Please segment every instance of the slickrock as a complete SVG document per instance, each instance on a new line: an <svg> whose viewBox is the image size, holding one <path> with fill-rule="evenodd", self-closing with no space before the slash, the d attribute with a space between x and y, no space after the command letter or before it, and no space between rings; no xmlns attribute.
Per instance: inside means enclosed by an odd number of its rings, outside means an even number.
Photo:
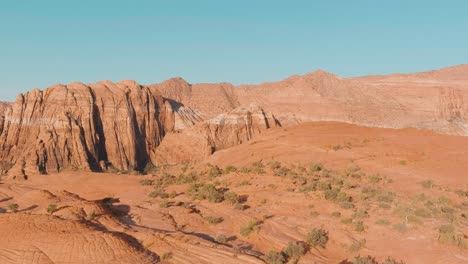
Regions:
<svg viewBox="0 0 468 264"><path fill-rule="evenodd" d="M0 237L0 263L9 264L23 263L40 264L65 263L131 263L159 263L158 256L145 250L135 239L130 239L126 235L104 231L98 229L79 221L64 220L56 217L46 215L16 214L9 213L0 215Z"/></svg>

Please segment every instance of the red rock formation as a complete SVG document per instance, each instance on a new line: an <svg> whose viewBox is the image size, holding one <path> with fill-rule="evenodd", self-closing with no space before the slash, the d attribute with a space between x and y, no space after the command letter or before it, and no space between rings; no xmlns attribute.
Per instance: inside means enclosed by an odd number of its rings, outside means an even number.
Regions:
<svg viewBox="0 0 468 264"><path fill-rule="evenodd" d="M262 108L254 104L246 106L242 106L235 109L226 114L221 114L213 118L197 124L180 132L168 133L159 147L157 153L157 161L161 163L169 163L173 164L182 162L199 161L210 155L216 151L224 149L240 144L249 140L268 128L280 126L279 122L272 113L266 113Z"/></svg>
<svg viewBox="0 0 468 264"><path fill-rule="evenodd" d="M13 176L22 176L39 171L40 173L55 172L68 168L99 171L103 169L103 164L108 164L120 170L141 169L153 158L156 150L167 129L172 129L170 125L166 126L165 122L171 120L162 98L157 92L131 81L116 83L106 81L88 85L74 83L67 85L55 85L43 91L37 89L23 95L19 95L11 111L6 112L3 132L0 137L0 157L9 167L13 167L10 171Z"/></svg>

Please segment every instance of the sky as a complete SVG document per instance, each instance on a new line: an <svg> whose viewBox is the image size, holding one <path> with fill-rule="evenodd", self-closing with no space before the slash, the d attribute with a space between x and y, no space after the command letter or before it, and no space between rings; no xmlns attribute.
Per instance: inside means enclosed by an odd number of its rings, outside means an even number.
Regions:
<svg viewBox="0 0 468 264"><path fill-rule="evenodd" d="M236 84L257 83L280 80L294 74L302 74L321 69L346 77L401 72L415 72L468 63L468 1L462 0L398 0L386 1L364 0L280 0L66 0L11 0L0 2L0 100L7 101L15 100L17 94L35 88L43 89L53 84L77 81L88 83L104 80L117 81L131 79L143 84L157 83L166 79L179 76L192 83L209 82L230 82Z"/></svg>

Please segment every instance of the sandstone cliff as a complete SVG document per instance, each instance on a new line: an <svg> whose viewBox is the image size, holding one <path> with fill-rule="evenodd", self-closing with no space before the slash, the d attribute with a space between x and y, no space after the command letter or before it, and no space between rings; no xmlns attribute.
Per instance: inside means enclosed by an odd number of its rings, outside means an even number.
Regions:
<svg viewBox="0 0 468 264"><path fill-rule="evenodd" d="M43 91L37 90L19 95L11 110L6 112L3 131L0 137L0 159L13 176L22 176L38 172L42 173L57 172L67 168L100 171L112 166L120 170L141 169L153 158L157 147L167 131L173 128L170 112L159 94L132 81L116 83L106 81L95 84L87 85L75 83L67 85L55 85Z"/></svg>
<svg viewBox="0 0 468 264"><path fill-rule="evenodd" d="M157 159L159 163L167 163L174 164L182 162L190 162L202 160L216 151L224 149L244 143L269 128L282 126L272 113L265 112L262 108L254 104L246 106L241 106L225 114L221 114L213 118L186 129L182 132L178 132L168 133L158 149L157 154Z"/></svg>

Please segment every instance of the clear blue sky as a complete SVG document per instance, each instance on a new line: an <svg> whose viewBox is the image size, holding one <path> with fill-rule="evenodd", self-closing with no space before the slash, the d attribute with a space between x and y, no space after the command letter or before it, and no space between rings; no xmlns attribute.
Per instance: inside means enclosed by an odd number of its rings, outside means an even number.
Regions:
<svg viewBox="0 0 468 264"><path fill-rule="evenodd" d="M144 84L155 83L179 75L192 83L229 81L236 84L278 80L293 74L301 74L321 68L343 76L423 71L451 65L468 63L468 1L398 0L387 1L365 0L317 1L307 0L160 0L119 0L11 0L0 3L0 100L13 100L18 92L36 87L43 88L55 83L67 83L72 81L93 82L105 79L112 80L133 79Z"/></svg>

